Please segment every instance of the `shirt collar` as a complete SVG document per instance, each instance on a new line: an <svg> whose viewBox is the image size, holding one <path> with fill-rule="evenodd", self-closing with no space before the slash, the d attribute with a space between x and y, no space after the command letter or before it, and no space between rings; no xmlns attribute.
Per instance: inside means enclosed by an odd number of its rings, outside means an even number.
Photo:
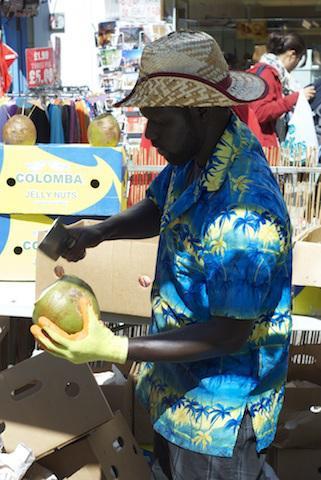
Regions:
<svg viewBox="0 0 321 480"><path fill-rule="evenodd" d="M161 232L177 218L190 208L193 204L197 202L204 191L211 192L219 191L224 182L231 166L238 155L243 143L243 136L244 129L240 120L232 113L230 120L222 136L214 148L212 153L200 175L183 193L176 195L175 191L182 175L186 175L186 167L176 167L173 171L167 197L167 199L161 224Z"/></svg>
<svg viewBox="0 0 321 480"><path fill-rule="evenodd" d="M241 137L240 133L242 130L240 120L233 114L232 114L229 122L222 136L214 148L212 153L205 167L202 172L198 182L200 189L211 192L219 190L224 182L227 174L231 166L238 155L241 145Z"/></svg>

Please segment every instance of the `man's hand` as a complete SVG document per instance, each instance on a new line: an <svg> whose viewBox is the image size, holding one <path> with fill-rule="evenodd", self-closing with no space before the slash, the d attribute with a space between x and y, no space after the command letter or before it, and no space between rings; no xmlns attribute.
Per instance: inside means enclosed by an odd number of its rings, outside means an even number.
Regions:
<svg viewBox="0 0 321 480"><path fill-rule="evenodd" d="M124 336L117 336L99 320L91 305L85 297L81 297L79 306L83 320L83 328L80 333L72 334L68 334L62 330L47 318L41 317L37 325L33 325L30 330L35 338L45 350L54 355L62 358L76 364L80 364L99 360L122 364L126 362L128 353L128 338Z"/></svg>
<svg viewBox="0 0 321 480"><path fill-rule="evenodd" d="M76 262L84 258L86 254L86 249L89 248L95 247L100 244L103 240L101 232L97 225L93 225L81 227L67 227L70 234L76 241L72 248L66 250L61 256L70 262Z"/></svg>
<svg viewBox="0 0 321 480"><path fill-rule="evenodd" d="M103 221L96 224L83 227L77 227L69 226L68 229L70 234L76 241L72 247L63 252L62 257L71 262L77 262L85 257L87 248L97 247L102 241L125 239L136 239L149 238L158 235L160 230L160 225L161 213L156 205L150 200L146 198L128 209Z"/></svg>

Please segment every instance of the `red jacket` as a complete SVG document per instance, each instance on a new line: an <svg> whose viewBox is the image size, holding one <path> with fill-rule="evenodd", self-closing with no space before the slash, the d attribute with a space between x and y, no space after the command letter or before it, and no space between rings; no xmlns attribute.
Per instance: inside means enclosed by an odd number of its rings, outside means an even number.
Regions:
<svg viewBox="0 0 321 480"><path fill-rule="evenodd" d="M241 104L232 107L232 109L240 119L241 121L245 123L252 132L256 136L262 146L264 143L264 136L262 135L262 131L259 123L255 113L252 108L249 104Z"/></svg>
<svg viewBox="0 0 321 480"><path fill-rule="evenodd" d="M250 104L255 113L261 128L261 142L263 146L278 146L278 140L275 129L277 119L293 109L298 99L299 93L295 92L286 96L283 94L281 81L280 81L277 70L266 64L264 70L260 72L260 77L264 79L267 83L269 88L266 97ZM255 73L262 64L257 62L248 72Z"/></svg>

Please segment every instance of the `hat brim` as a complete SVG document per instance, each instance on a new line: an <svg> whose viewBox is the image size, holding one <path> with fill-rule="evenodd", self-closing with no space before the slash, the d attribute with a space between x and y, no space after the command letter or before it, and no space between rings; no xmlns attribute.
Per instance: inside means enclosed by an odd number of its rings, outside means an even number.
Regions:
<svg viewBox="0 0 321 480"><path fill-rule="evenodd" d="M260 77L252 73L235 71L229 71L230 79L227 86L224 82L214 83L202 78L190 75L162 72L152 74L139 80L130 94L122 100L116 103L114 107L136 107L140 108L147 107L205 107L214 106L229 107L244 103L249 103L265 97L268 87L265 81Z"/></svg>

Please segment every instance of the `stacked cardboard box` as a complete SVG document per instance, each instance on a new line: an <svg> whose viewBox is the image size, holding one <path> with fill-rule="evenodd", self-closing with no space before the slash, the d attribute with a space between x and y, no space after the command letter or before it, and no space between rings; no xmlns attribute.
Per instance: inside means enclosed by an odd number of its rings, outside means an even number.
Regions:
<svg viewBox="0 0 321 480"><path fill-rule="evenodd" d="M284 405L279 419L278 430L273 449L269 459L281 480L317 480L321 478L321 323L315 319L314 323L319 329L312 330L305 327L301 330L294 330L291 341L288 380ZM303 291L300 301L294 301L295 312L300 314L321 316L321 263L321 227L313 229L295 241L293 267L293 282L296 295Z"/></svg>
<svg viewBox="0 0 321 480"><path fill-rule="evenodd" d="M151 423L149 414L146 410L140 403L135 394L135 389L140 368L140 364L135 362L128 362L124 365L117 365L121 372L124 378L123 382L116 384L112 382L105 384L100 387L110 406L113 412L120 411L126 420L132 431L138 444L142 446L153 445L153 429ZM103 367L106 370L111 370L116 367L106 362Z"/></svg>
<svg viewBox="0 0 321 480"><path fill-rule="evenodd" d="M3 445L8 453L14 451L18 444L23 443L32 450L37 462L53 472L59 479L68 478L75 480L95 480L106 479L140 480L150 478L149 468L135 441L125 420L121 414L114 415L109 405L97 384L92 372L87 365L75 365L44 353L42 353L0 373L0 398L1 410L0 415Z"/></svg>
<svg viewBox="0 0 321 480"><path fill-rule="evenodd" d="M301 340L307 341L308 337L318 340L319 344L310 344L292 345L290 351L290 361L287 386L284 405L280 415L277 434L274 443L274 448L270 460L281 480L319 480L321 475L321 350L321 332L300 332Z"/></svg>
<svg viewBox="0 0 321 480"><path fill-rule="evenodd" d="M86 145L52 145L20 146L4 145L0 152L0 200L0 281L35 281L35 263L38 231L47 229L57 215L65 216L64 223L70 223L71 218L97 217L113 215L126 208L127 172L123 148L93 147Z"/></svg>
<svg viewBox="0 0 321 480"><path fill-rule="evenodd" d="M321 227L314 227L299 237L296 241L294 246L293 263L293 284L294 288L293 309L293 313L301 315L306 315L321 318L321 231Z"/></svg>

